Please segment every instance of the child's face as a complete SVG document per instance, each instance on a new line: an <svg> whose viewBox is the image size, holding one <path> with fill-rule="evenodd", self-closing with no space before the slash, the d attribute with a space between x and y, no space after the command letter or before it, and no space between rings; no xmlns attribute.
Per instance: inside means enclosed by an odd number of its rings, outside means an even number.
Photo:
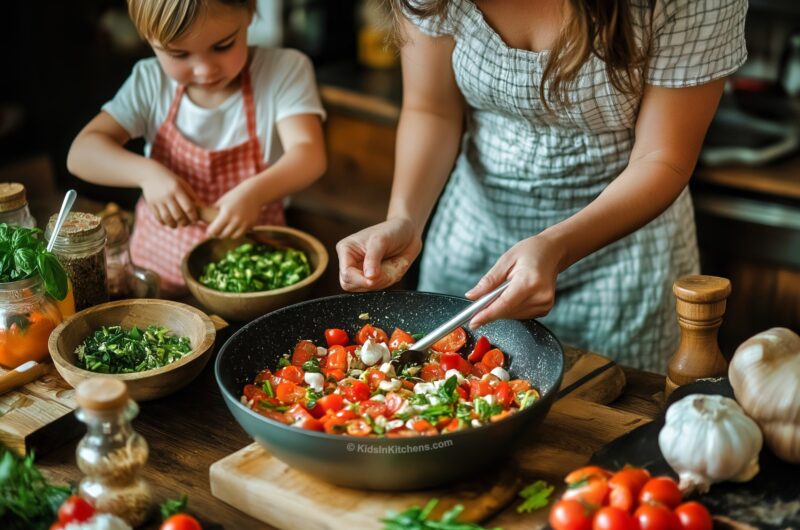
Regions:
<svg viewBox="0 0 800 530"><path fill-rule="evenodd" d="M218 2L209 2L204 10L195 20L181 37L167 45L154 41L150 42L161 65L165 72L179 83L212 93L226 88L232 81L236 80L247 62L247 29L252 17L249 10L225 5Z"/></svg>

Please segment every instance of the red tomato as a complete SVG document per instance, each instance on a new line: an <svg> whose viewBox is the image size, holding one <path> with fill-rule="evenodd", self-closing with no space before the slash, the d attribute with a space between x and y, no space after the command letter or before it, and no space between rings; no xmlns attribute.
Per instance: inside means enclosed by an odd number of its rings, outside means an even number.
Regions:
<svg viewBox="0 0 800 530"><path fill-rule="evenodd" d="M582 503L576 500L566 500L562 499L555 503L550 512L548 521L551 527L555 530L591 530L592 526L592 517Z"/></svg>
<svg viewBox="0 0 800 530"><path fill-rule="evenodd" d="M671 477L655 477L646 482L639 493L639 500L640 504L657 504L666 506L671 509L675 508L682 501L682 495L676 482Z"/></svg>
<svg viewBox="0 0 800 530"><path fill-rule="evenodd" d="M712 530L713 526L713 521L711 515L704 505L695 501L691 501L682 504L675 508L674 513L678 516L682 530Z"/></svg>
<svg viewBox="0 0 800 530"><path fill-rule="evenodd" d="M614 507L603 507L594 514L592 526L592 530L639 530L631 516L627 511Z"/></svg>
<svg viewBox="0 0 800 530"><path fill-rule="evenodd" d="M402 346L408 346L414 343L415 339L411 335L405 331L399 328L395 328L389 340L388 346L390 351L394 351L398 349Z"/></svg>
<svg viewBox="0 0 800 530"><path fill-rule="evenodd" d="M531 389L531 385L529 381L518 379L507 381L511 389L515 394L519 392L524 392Z"/></svg>
<svg viewBox="0 0 800 530"><path fill-rule="evenodd" d="M425 435L434 435L438 434L437 429L428 421L424 419L417 419L411 424L411 428L418 433Z"/></svg>
<svg viewBox="0 0 800 530"><path fill-rule="evenodd" d="M357 342L360 344L364 344L368 338L374 342L385 343L389 341L387 334L381 329L368 324L367 324L361 328L357 335Z"/></svg>
<svg viewBox="0 0 800 530"><path fill-rule="evenodd" d="M377 368L372 367L366 370L366 376L367 382L371 391L374 391L378 389L380 382L386 380L387 378L386 374Z"/></svg>
<svg viewBox="0 0 800 530"><path fill-rule="evenodd" d="M91 518L95 512L94 508L88 501L77 495L72 495L66 499L58 509L58 522L64 525L71 522L82 522Z"/></svg>
<svg viewBox="0 0 800 530"><path fill-rule="evenodd" d="M609 478L612 474L610 472L598 466L592 466L586 466L577 469L568 474L565 478L565 483L572 484L593 477Z"/></svg>
<svg viewBox="0 0 800 530"><path fill-rule="evenodd" d="M160 530L202 530L200 523L195 518L190 515L182 513L179 513L171 516L163 522L159 529Z"/></svg>
<svg viewBox="0 0 800 530"><path fill-rule="evenodd" d="M348 435L355 436L365 436L369 435L372 431L371 427L364 420L360 419L354 419L346 422L346 431Z"/></svg>
<svg viewBox="0 0 800 530"><path fill-rule="evenodd" d="M359 405L359 412L363 415L365 414L369 416L374 419L381 415L385 416L387 412L387 407L385 403L367 399L369 400L362 401Z"/></svg>
<svg viewBox="0 0 800 530"><path fill-rule="evenodd" d="M367 384L361 381L350 378L340 382L339 386L345 398L354 403L369 399L370 395L370 390Z"/></svg>
<svg viewBox="0 0 800 530"><path fill-rule="evenodd" d="M472 375L476 376L476 377L480 378L492 370L480 361L472 366L471 371Z"/></svg>
<svg viewBox="0 0 800 530"><path fill-rule="evenodd" d="M669 509L663 506L651 505L643 505L639 506L634 514L634 519L638 526L639 530L681 530L681 524L678 516Z"/></svg>
<svg viewBox="0 0 800 530"><path fill-rule="evenodd" d="M406 400L398 394L391 392L386 394L385 401L388 417L392 416L402 407Z"/></svg>
<svg viewBox="0 0 800 530"><path fill-rule="evenodd" d="M603 506L608 498L609 492L608 482L605 477L597 476L591 476L583 480L569 484L567 489L562 496L563 499L573 499L597 506Z"/></svg>
<svg viewBox="0 0 800 530"><path fill-rule="evenodd" d="M244 396L249 400L253 400L255 402L262 400L266 400L269 396L258 387L254 385L249 384L245 386L243 392Z"/></svg>
<svg viewBox="0 0 800 530"><path fill-rule="evenodd" d="M451 332L446 336L435 343L430 347L434 350L440 352L457 352L465 345L467 336L465 331L462 327L458 327Z"/></svg>
<svg viewBox="0 0 800 530"><path fill-rule="evenodd" d="M438 380L444 377L445 373L442 367L438 364L428 363L423 366L420 372L420 376L423 380L428 382Z"/></svg>
<svg viewBox="0 0 800 530"><path fill-rule="evenodd" d="M325 432L329 434L343 434L346 430L346 419L334 416L327 419L323 420L323 427Z"/></svg>
<svg viewBox="0 0 800 530"><path fill-rule="evenodd" d="M343 409L334 413L334 417L340 418L344 420L348 420L355 419L359 417L357 413L349 409Z"/></svg>
<svg viewBox="0 0 800 530"><path fill-rule="evenodd" d="M327 356L325 366L328 370L335 369L346 371L347 369L347 363L348 355L346 349L340 345L335 345L330 347Z"/></svg>
<svg viewBox="0 0 800 530"><path fill-rule="evenodd" d="M344 406L344 399L341 395L332 393L322 397L317 400L317 405L322 408L325 413L330 410L335 412L341 410Z"/></svg>
<svg viewBox="0 0 800 530"><path fill-rule="evenodd" d="M488 367L489 371L496 367L503 367L505 361L505 357L502 351L496 348L494 348L485 353L481 362Z"/></svg>
<svg viewBox="0 0 800 530"><path fill-rule="evenodd" d="M299 367L294 365L290 365L282 368L275 374L284 380L299 384L304 382L304 373L303 369Z"/></svg>
<svg viewBox="0 0 800 530"><path fill-rule="evenodd" d="M468 392L464 387L460 386L456 387L456 389L461 399L468 400L469 393Z"/></svg>
<svg viewBox="0 0 800 530"><path fill-rule="evenodd" d="M337 382L345 378L345 374L343 370L339 369L332 369L324 368L323 372L326 378L330 378Z"/></svg>
<svg viewBox="0 0 800 530"><path fill-rule="evenodd" d="M284 403L296 403L305 398L305 390L294 383L290 381L283 381L276 387L275 392L277 399Z"/></svg>
<svg viewBox="0 0 800 530"><path fill-rule="evenodd" d="M514 395L508 383L504 381L500 381L494 390L494 393L497 403L501 405L504 409L510 406L514 399Z"/></svg>
<svg viewBox="0 0 800 530"><path fill-rule="evenodd" d="M616 485L618 486L611 487L608 500L608 506L615 507L624 510L628 513L632 513L636 506L636 499L637 497L628 486L622 485Z"/></svg>
<svg viewBox="0 0 800 530"><path fill-rule="evenodd" d="M257 374L254 382L256 385L260 385L263 382L267 380L271 381L273 376L271 372L267 367Z"/></svg>
<svg viewBox="0 0 800 530"><path fill-rule="evenodd" d="M298 367L302 367L303 364L316 356L317 352L316 346L311 342L307 340L301 340L295 346L292 357L291 364Z"/></svg>
<svg viewBox="0 0 800 530"><path fill-rule="evenodd" d="M634 467L626 467L621 470L613 474L609 480L609 485L613 488L619 486L626 486L637 496L645 484L651 479L651 475L646 469Z"/></svg>
<svg viewBox="0 0 800 530"><path fill-rule="evenodd" d="M349 342L349 337L346 331L342 329L337 328L325 329L325 337L328 348L329 347L336 345L346 346Z"/></svg>
<svg viewBox="0 0 800 530"><path fill-rule="evenodd" d="M469 380L470 388L470 400L474 401L475 398L484 396L492 394L494 389L489 383L488 381L471 379Z"/></svg>
<svg viewBox="0 0 800 530"><path fill-rule="evenodd" d="M62 523L58 522L53 522L49 528L49 530L63 530L66 528L65 527Z"/></svg>
<svg viewBox="0 0 800 530"><path fill-rule="evenodd" d="M452 369L458 369L461 364L460 362L462 359L460 355L456 353L443 353L440 357L439 362L442 369L446 372Z"/></svg>
<svg viewBox="0 0 800 530"><path fill-rule="evenodd" d="M300 405L296 404L286 413L289 418L293 419L292 425L308 430L321 431L323 430L323 426L322 422L315 418L304 408Z"/></svg>
<svg viewBox="0 0 800 530"><path fill-rule="evenodd" d="M491 349L491 345L487 337L481 336L477 341L472 351L467 358L469 362L474 363L480 362L484 356L486 352Z"/></svg>

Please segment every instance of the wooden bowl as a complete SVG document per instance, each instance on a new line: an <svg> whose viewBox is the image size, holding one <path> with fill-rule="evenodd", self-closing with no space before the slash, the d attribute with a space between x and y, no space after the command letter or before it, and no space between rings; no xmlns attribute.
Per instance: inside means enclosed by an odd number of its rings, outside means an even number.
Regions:
<svg viewBox="0 0 800 530"><path fill-rule="evenodd" d="M305 299L313 283L319 279L328 265L328 254L321 242L309 234L289 227L265 225L254 227L248 235L242 238L211 238L196 245L184 258L182 264L182 272L189 291L209 312L218 315L227 320L244 322L252 320L271 311ZM260 242L302 250L308 256L311 274L299 282L290 286L266 291L238 293L220 291L204 286L199 282L204 266L209 263L218 261L229 251L246 242L255 243Z"/></svg>
<svg viewBox="0 0 800 530"><path fill-rule="evenodd" d="M215 326L211 319L199 309L173 301L153 299L132 299L106 303L83 310L63 322L51 333L48 344L50 353L58 372L74 388L83 380L93 377L112 377L125 381L132 400L145 401L163 397L187 385L201 372L210 358L216 334ZM160 368L135 373L119 374L102 374L78 368L75 350L84 340L102 326L119 325L127 329L134 326L145 328L149 325L158 325L166 328L176 335L189 337L192 347L191 352L175 362Z"/></svg>

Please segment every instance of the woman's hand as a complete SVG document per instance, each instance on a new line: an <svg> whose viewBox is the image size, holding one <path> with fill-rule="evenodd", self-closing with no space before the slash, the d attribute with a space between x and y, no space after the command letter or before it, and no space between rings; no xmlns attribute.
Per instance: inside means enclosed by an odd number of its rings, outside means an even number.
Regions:
<svg viewBox="0 0 800 530"><path fill-rule="evenodd" d="M481 279L475 287L466 293L467 298L474 300L488 293L509 278L510 286L495 300L473 317L469 326L474 329L496 319L524 319L545 316L552 308L555 301L556 280L565 252L561 246L542 233L519 242L501 256L495 264Z"/></svg>
<svg viewBox="0 0 800 530"><path fill-rule="evenodd" d="M141 185L144 198L151 211L161 223L172 228L189 225L197 221L197 197L189 184L183 179L158 162L154 162L153 169L147 172L147 176Z"/></svg>
<svg viewBox="0 0 800 530"><path fill-rule="evenodd" d="M383 289L400 280L421 250L421 239L410 219L394 218L360 231L340 241L336 246L340 271L339 277L341 286L344 290L353 292Z"/></svg>
<svg viewBox="0 0 800 530"><path fill-rule="evenodd" d="M230 238L237 238L242 236L257 223L262 205L259 194L250 188L254 185L253 180L245 180L227 192L214 203L214 207L220 211L213 222L207 227L206 234L211 237Z"/></svg>

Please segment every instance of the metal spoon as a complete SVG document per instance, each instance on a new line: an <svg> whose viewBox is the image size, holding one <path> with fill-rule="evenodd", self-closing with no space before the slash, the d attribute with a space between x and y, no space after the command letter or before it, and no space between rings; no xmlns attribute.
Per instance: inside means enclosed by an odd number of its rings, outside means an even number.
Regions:
<svg viewBox="0 0 800 530"><path fill-rule="evenodd" d="M77 196L76 190L70 188L67 192L63 200L59 213L48 242L47 251L52 251L59 233L65 220L73 205Z"/></svg>
<svg viewBox="0 0 800 530"><path fill-rule="evenodd" d="M510 280L507 280L492 291L472 303L453 317L411 345L408 350L404 351L398 356L392 359L391 363L395 365L396 369L401 369L407 365L424 363L428 356L427 350L435 343L439 340L444 337L457 327L467 322L476 314L490 303L496 298L508 287Z"/></svg>

